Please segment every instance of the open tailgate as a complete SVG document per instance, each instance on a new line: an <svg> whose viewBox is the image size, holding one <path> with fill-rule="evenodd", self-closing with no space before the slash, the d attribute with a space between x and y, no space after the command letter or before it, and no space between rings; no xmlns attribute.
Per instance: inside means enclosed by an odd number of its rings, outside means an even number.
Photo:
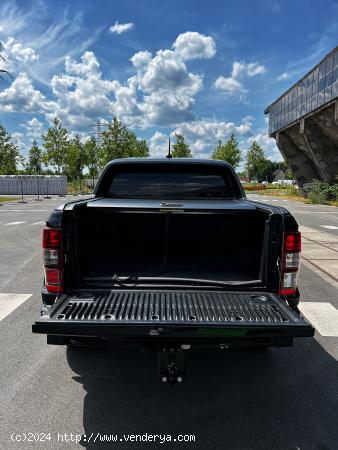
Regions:
<svg viewBox="0 0 338 450"><path fill-rule="evenodd" d="M116 289L91 292L78 292L60 297L48 314L42 316L32 327L33 332L51 335L104 337L113 338L126 338L166 336L201 338L234 337L253 338L276 337L305 337L314 335L314 329L309 323L290 308L276 294L266 293L230 292L191 290L151 290Z"/></svg>

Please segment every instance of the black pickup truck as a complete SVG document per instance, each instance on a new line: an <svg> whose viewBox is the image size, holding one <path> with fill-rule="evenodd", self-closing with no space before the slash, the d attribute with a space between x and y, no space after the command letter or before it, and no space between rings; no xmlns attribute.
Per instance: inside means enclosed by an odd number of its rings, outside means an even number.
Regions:
<svg viewBox="0 0 338 450"><path fill-rule="evenodd" d="M265 348L269 346L291 346L295 337L313 336L314 328L299 315L297 279L300 260L301 238L296 221L285 208L247 200L241 184L231 166L221 160L165 159L129 159L113 161L106 166L97 184L93 198L66 203L54 210L48 219L43 234L45 282L42 292L42 316L33 325L33 332L47 334L47 343L88 346L96 344L145 347L159 352L159 375L163 382L183 381L184 377L184 353L188 350L250 346Z"/></svg>

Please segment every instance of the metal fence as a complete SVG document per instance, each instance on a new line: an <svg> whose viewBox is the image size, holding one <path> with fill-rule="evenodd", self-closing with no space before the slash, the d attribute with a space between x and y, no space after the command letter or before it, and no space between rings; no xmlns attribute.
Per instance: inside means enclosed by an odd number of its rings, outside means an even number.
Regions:
<svg viewBox="0 0 338 450"><path fill-rule="evenodd" d="M5 195L67 195L67 177L62 175L10 175L0 175L0 194Z"/></svg>
<svg viewBox="0 0 338 450"><path fill-rule="evenodd" d="M99 178L84 178L83 181L84 185L87 187L94 189L96 185Z"/></svg>

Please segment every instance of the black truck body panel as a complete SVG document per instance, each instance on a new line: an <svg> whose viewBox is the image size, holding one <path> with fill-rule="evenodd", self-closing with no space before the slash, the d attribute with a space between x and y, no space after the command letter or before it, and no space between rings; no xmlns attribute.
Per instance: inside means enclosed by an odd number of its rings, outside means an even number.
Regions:
<svg viewBox="0 0 338 450"><path fill-rule="evenodd" d="M279 264L283 243L283 233L297 230L298 226L291 214L284 208L247 200L241 184L231 166L225 162L187 159L169 160L130 159L112 161L104 170L95 189L95 197L67 203L56 209L47 220L47 227L62 229L66 256L65 275L65 294L58 296L42 289L43 303L54 306L45 308L43 316L33 324L33 332L47 334L51 343L69 343L70 338L99 338L110 342L125 340L156 343L164 346L169 343L183 344L187 342L192 343L221 345L225 342L263 342L274 345L290 345L293 337L308 337L314 335L314 328L292 308L297 306L299 299L298 294L287 301L278 296L280 279ZM103 214L108 218L114 214L130 214L131 220L141 214L194 216L211 215L238 216L239 220L245 219L250 213L266 214L259 266L259 279L238 286L234 283L210 286L197 279L195 283L162 279L147 281L146 279L117 281L106 276L96 278L96 284L80 274L81 245L79 227L85 228L89 214ZM197 199L108 198L107 193L113 172L150 166L156 171L156 167L190 166L211 167L227 174L234 195L232 199ZM92 248L89 258L95 253Z"/></svg>

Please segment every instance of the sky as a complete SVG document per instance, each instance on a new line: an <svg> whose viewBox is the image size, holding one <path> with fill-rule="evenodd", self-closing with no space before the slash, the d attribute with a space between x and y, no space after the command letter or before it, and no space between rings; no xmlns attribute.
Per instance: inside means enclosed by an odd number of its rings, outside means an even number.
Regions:
<svg viewBox="0 0 338 450"><path fill-rule="evenodd" d="M14 1L2 0L0 4L0 39L4 61L0 61L0 69L7 69L13 76L0 78L0 120L20 147L23 154L27 153L33 139L41 141L40 137L50 125L52 118L57 116L72 135L78 132L83 139L95 130L94 124L99 120L109 122L115 115L141 138L147 139L152 157L166 155L169 136L182 132L196 157L208 157L219 140L224 141L234 132L244 155L254 139L262 146L271 160L283 160L273 140L268 137L264 109L308 71L338 43L338 1L326 0L248 0L225 1L174 0L72 1L54 0Z"/></svg>

